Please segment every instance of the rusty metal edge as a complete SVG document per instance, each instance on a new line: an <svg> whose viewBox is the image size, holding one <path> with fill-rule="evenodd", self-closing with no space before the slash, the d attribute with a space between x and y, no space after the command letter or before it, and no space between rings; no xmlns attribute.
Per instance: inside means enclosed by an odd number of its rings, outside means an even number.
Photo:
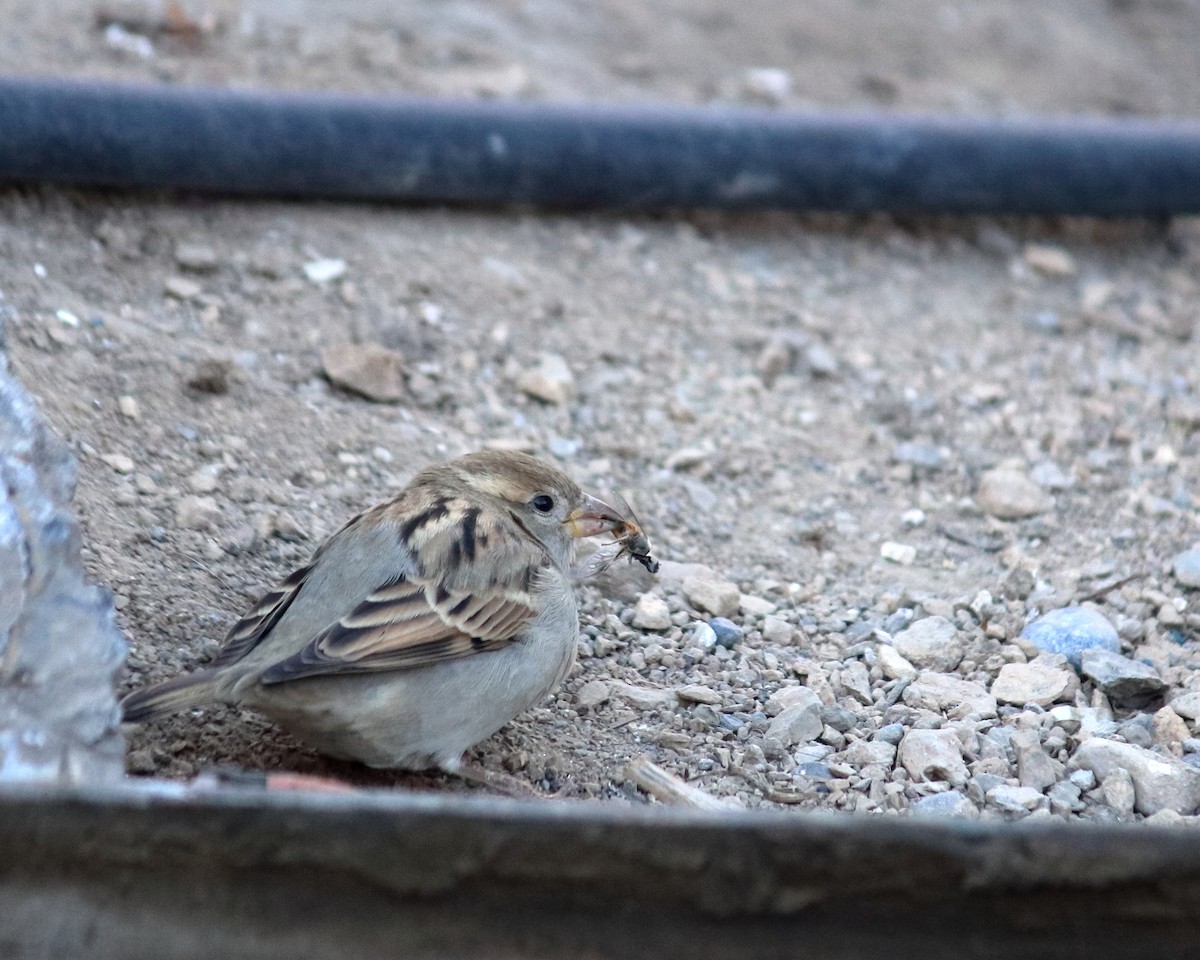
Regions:
<svg viewBox="0 0 1200 960"><path fill-rule="evenodd" d="M536 802L369 791L353 794L274 794L238 789L203 793L167 784L101 788L6 788L0 792L0 957L244 957L298 960L309 957L725 957L751 949L757 959L817 951L823 957L1008 957L1032 950L1062 958L1193 956L1200 929L1200 835L1188 830L1062 823L928 822L801 813L719 813L575 802Z"/></svg>

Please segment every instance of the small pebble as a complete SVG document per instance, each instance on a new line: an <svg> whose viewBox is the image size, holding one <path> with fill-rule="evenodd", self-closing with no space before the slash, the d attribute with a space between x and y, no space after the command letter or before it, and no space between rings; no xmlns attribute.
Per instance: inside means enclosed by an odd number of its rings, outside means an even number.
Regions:
<svg viewBox="0 0 1200 960"><path fill-rule="evenodd" d="M708 621L708 625L715 635L715 643L719 646L729 649L733 648L742 638L743 632L741 627L724 617L715 617Z"/></svg>
<svg viewBox="0 0 1200 960"><path fill-rule="evenodd" d="M1200 589L1200 547L1193 547L1178 554L1173 558L1172 567L1175 580L1182 586L1193 589Z"/></svg>
<svg viewBox="0 0 1200 960"><path fill-rule="evenodd" d="M710 614L718 618L727 618L738 611L742 594L735 583L704 577L690 576L685 579L682 585L683 592L689 603L699 610Z"/></svg>
<svg viewBox="0 0 1200 960"><path fill-rule="evenodd" d="M1013 469L999 468L987 472L981 478L975 498L976 502L983 511L999 519L1012 520L1027 518L1047 511L1052 505L1052 501L1042 488L1025 474Z"/></svg>
<svg viewBox="0 0 1200 960"><path fill-rule="evenodd" d="M668 630L672 625L670 609L665 600L652 594L643 594L636 603L632 624L635 629L657 631Z"/></svg>
<svg viewBox="0 0 1200 960"><path fill-rule="evenodd" d="M1094 609L1087 607L1070 606L1053 610L1028 624L1021 632L1021 637L1043 652L1063 654L1075 669L1080 669L1082 652L1091 649L1103 649L1115 654L1120 652L1120 641L1116 630L1106 617Z"/></svg>

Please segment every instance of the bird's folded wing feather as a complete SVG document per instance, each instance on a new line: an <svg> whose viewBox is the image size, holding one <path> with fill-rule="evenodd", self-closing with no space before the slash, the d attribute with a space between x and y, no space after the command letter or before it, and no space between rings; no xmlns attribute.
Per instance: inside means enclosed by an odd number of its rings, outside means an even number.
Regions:
<svg viewBox="0 0 1200 960"><path fill-rule="evenodd" d="M295 654L265 670L260 679L267 684L313 676L405 669L499 649L514 641L537 613L532 600L509 596L448 593L433 597L431 588L418 583L400 581L377 590L350 613Z"/></svg>
<svg viewBox="0 0 1200 960"><path fill-rule="evenodd" d="M538 543L507 536L500 523L490 527L494 545L506 553L503 576L486 557L458 549L456 576L419 574L381 585L352 610L294 654L268 668L260 677L262 684L273 684L306 677L405 669L501 649L520 637L539 610L530 590L541 568L551 563ZM427 537L415 537L419 571L432 569L426 561L431 555L444 554L462 533L453 512ZM477 536L477 517L471 521L471 536Z"/></svg>

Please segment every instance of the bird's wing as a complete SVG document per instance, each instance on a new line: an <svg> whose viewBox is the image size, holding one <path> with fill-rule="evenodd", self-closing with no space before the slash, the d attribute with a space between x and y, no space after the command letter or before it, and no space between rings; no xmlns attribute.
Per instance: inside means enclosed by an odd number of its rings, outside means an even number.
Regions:
<svg viewBox="0 0 1200 960"><path fill-rule="evenodd" d="M395 521L414 552L416 573L380 585L358 605L296 653L272 665L259 676L262 683L273 684L307 677L405 669L501 649L520 637L539 610L532 590L541 571L552 564L544 548L512 515L504 516L450 499L421 526L410 517ZM372 522L392 523L385 514Z"/></svg>

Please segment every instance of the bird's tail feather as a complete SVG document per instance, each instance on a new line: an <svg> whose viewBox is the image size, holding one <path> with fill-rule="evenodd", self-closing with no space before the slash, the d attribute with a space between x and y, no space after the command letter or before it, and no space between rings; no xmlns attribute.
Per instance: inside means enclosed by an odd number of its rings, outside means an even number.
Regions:
<svg viewBox="0 0 1200 960"><path fill-rule="evenodd" d="M191 675L175 678L145 689L136 691L128 695L121 701L122 717L123 722L140 723L211 702L217 699L216 676L213 671L201 671Z"/></svg>

